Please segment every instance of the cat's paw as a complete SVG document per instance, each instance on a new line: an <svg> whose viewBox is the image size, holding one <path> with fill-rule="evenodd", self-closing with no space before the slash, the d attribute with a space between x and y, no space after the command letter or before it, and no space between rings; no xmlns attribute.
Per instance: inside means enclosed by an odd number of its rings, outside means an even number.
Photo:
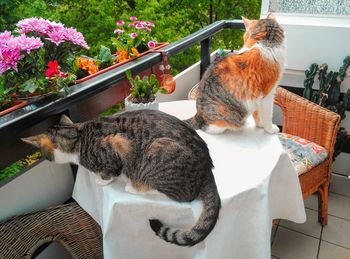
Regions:
<svg viewBox="0 0 350 259"><path fill-rule="evenodd" d="M211 125L208 125L204 131L207 133L212 134L219 134L223 133L226 129L225 127L219 127L215 125L209 124Z"/></svg>
<svg viewBox="0 0 350 259"><path fill-rule="evenodd" d="M272 134L275 134L280 132L280 129L274 124L272 124L271 127L264 127L265 132Z"/></svg>
<svg viewBox="0 0 350 259"><path fill-rule="evenodd" d="M125 191L132 194L136 194L137 195L141 193L133 187L131 183L127 183L125 187Z"/></svg>
<svg viewBox="0 0 350 259"><path fill-rule="evenodd" d="M106 180L102 179L101 177L97 176L95 179L96 184L103 186L107 185L113 181L114 180L113 178Z"/></svg>

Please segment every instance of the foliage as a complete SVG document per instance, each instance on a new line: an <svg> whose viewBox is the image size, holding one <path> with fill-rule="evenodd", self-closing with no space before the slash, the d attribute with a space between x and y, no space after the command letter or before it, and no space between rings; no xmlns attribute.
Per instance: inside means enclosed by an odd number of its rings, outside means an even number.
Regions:
<svg viewBox="0 0 350 259"><path fill-rule="evenodd" d="M118 103L107 110L99 114L98 117L104 117L109 116L122 111L124 108L124 102L119 102L121 103Z"/></svg>
<svg viewBox="0 0 350 259"><path fill-rule="evenodd" d="M137 103L144 103L151 102L156 99L155 98L156 93L159 91L163 93L167 93L167 92L163 87L162 89L160 85L154 74L152 74L148 77L149 76L145 76L141 79L139 75L138 75L133 79L130 71L127 71L126 74L127 78L129 81L131 85L131 95L133 98L132 102Z"/></svg>
<svg viewBox="0 0 350 259"><path fill-rule="evenodd" d="M303 95L306 99L310 100L328 109L338 113L341 117L341 119L345 119L345 113L346 109L350 108L350 88L345 95L341 99L341 93L340 86L344 79L348 68L350 65L350 56L347 56L343 61L343 65L339 68L339 72L328 71L328 64L323 64L319 66L315 63L311 64L309 68L305 72L306 78L304 81L304 87L305 87ZM315 90L312 88L314 83L314 78L318 72L319 90Z"/></svg>
<svg viewBox="0 0 350 259"><path fill-rule="evenodd" d="M350 88L341 98L341 91L340 87L346 76L346 72L350 65L350 56L347 56L343 61L343 65L340 67L338 72L328 71L328 64L323 64L319 65L315 63L311 64L309 68L305 72L306 79L304 81L304 88L303 97L326 108L339 114L342 120L346 117L345 111L350 108ZM338 132L335 147L334 157L340 154L345 142L350 141L350 135L344 128L340 128ZM318 73L319 87L318 91L313 89L314 79L317 73Z"/></svg>
<svg viewBox="0 0 350 259"><path fill-rule="evenodd" d="M5 89L1 83L0 81L0 111L2 111L6 109L11 107L13 103L13 98L12 94L13 92L13 88Z"/></svg>
<svg viewBox="0 0 350 259"><path fill-rule="evenodd" d="M40 152L38 151L34 153L29 155L28 155L22 159L17 161L4 169L0 170L0 181L2 181L8 178L13 176L21 171L27 167L38 161L41 157L42 156Z"/></svg>

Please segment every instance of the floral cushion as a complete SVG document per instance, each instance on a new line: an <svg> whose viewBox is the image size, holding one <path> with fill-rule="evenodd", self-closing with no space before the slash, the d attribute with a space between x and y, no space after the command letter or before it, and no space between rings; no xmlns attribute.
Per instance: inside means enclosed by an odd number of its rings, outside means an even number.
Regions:
<svg viewBox="0 0 350 259"><path fill-rule="evenodd" d="M327 150L323 147L305 139L292 135L284 133L280 133L279 136L280 141L283 147L287 153L294 167L299 175L300 175L308 171L312 168L318 165L325 160L328 156Z"/></svg>

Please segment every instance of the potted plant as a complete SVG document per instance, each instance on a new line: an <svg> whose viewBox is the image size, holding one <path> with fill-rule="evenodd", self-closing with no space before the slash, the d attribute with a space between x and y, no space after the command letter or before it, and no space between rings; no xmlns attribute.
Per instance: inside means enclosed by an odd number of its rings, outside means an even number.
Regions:
<svg viewBox="0 0 350 259"><path fill-rule="evenodd" d="M345 94L341 94L340 87L341 83L344 81L348 67L350 66L350 56L347 56L343 61L343 65L340 67L338 72L328 71L328 64L323 64L319 65L315 63L311 64L309 68L305 72L306 78L304 81L304 88L303 97L326 108L339 114L342 121L346 116L345 111L350 108L350 88ZM334 153L334 158L340 154L342 150L345 143L350 141L350 135L345 128L341 127L340 126L337 136ZM314 78L318 72L319 90L313 90Z"/></svg>
<svg viewBox="0 0 350 259"><path fill-rule="evenodd" d="M22 97L29 98L36 96L51 94L57 94L62 90L66 90L69 85L75 83L76 76L71 73L76 53L83 48L87 49L89 48L84 39L83 35L74 28L66 28L63 24L49 21L41 18L34 18L21 19L17 24L17 29L14 33L6 31L0 34L0 53L2 54L0 60L0 73L4 79L4 84L6 88L15 88L17 97Z"/></svg>
<svg viewBox="0 0 350 259"><path fill-rule="evenodd" d="M165 89L161 87L154 73L149 76L145 76L142 78L138 75L133 79L130 71L126 71L126 75L131 85L131 92L129 96L125 100L125 110L128 111L144 109L158 109L158 104L156 101L156 95L159 91L162 93L169 93Z"/></svg>
<svg viewBox="0 0 350 259"><path fill-rule="evenodd" d="M118 56L118 62L121 62L131 57L140 55L139 53L155 48L158 42L151 36L152 30L155 26L154 22L146 21L138 21L138 19L135 15L130 17L130 22L126 22L122 20L116 21L117 29L113 32L118 36L114 39L114 43L116 47Z"/></svg>
<svg viewBox="0 0 350 259"><path fill-rule="evenodd" d="M151 50L157 50L167 45L169 43L158 43L152 36L153 29L156 25L152 22L148 21L138 21L137 17L131 15L129 23L122 20L116 22L117 27L114 32L117 36L112 39L112 44L111 48L102 45L98 55L94 57L82 56L79 57L76 62L77 70L76 74L78 77L78 84L100 74L115 68L127 62L147 54Z"/></svg>

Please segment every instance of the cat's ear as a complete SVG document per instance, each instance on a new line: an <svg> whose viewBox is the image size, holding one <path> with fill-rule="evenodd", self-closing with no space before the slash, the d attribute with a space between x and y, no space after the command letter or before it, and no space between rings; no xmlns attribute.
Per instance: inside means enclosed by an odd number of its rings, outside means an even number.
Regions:
<svg viewBox="0 0 350 259"><path fill-rule="evenodd" d="M24 138L21 138L21 140L25 142L38 148L42 147L41 146L41 140L44 136L44 134L38 134L40 135L36 135Z"/></svg>
<svg viewBox="0 0 350 259"><path fill-rule="evenodd" d="M251 22L252 21L248 19L243 16L241 16L242 19L246 30L248 30L248 28Z"/></svg>
<svg viewBox="0 0 350 259"><path fill-rule="evenodd" d="M270 12L267 16L266 18L268 19L272 19L276 20L276 18L274 14Z"/></svg>
<svg viewBox="0 0 350 259"><path fill-rule="evenodd" d="M65 115L61 115L61 116L60 120L59 125L72 125L74 124L70 119L69 117Z"/></svg>

